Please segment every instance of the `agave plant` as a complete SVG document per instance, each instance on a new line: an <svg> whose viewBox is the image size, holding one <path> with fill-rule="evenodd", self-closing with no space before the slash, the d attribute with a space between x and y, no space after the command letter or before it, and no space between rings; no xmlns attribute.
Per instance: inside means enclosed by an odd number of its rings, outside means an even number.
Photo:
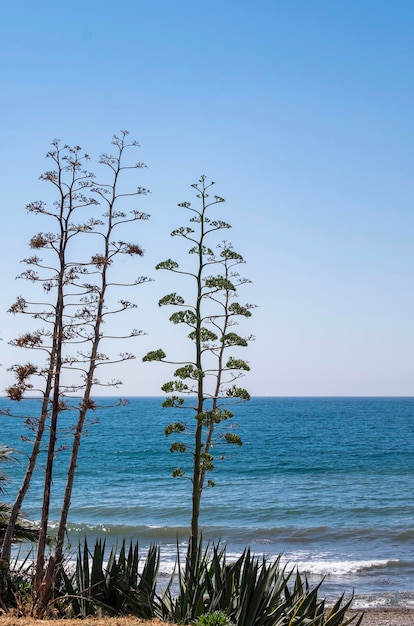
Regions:
<svg viewBox="0 0 414 626"><path fill-rule="evenodd" d="M306 578L293 570L288 571L280 566L280 558L273 563L252 556L249 549L245 550L238 560L229 564L226 559L226 550L219 546L207 547L203 554L200 545L198 554L197 579L198 583L194 594L190 593L185 579L180 573L179 552L177 556L178 572L178 593L174 596L171 591L173 587L173 577L158 606L162 610L158 615L161 619L182 623L192 622L198 625L210 623L206 616L227 615L229 622L237 626L345 626L352 623L359 626L363 616L347 619L346 615L353 598L345 602L343 595L329 611L325 609L325 600L317 599L321 584L311 589Z"/></svg>
<svg viewBox="0 0 414 626"><path fill-rule="evenodd" d="M124 540L118 556L115 547L111 549L108 560L105 556L105 541L97 540L92 553L89 549L85 538L83 546L79 545L75 573L71 576L64 572L63 576L66 590L66 596L60 600L69 602L75 615L83 616L96 614L98 609L110 614L131 614L143 618L150 618L154 616L154 602L159 563L159 548L155 546L150 546L141 573L139 573L139 556L138 543L130 543L127 554Z"/></svg>
<svg viewBox="0 0 414 626"><path fill-rule="evenodd" d="M179 548L177 542L177 551L176 566L165 591L159 594L157 598L156 614L162 620L178 623L190 623L201 616L213 612L209 591L211 581L213 577L213 561L209 546L202 550L202 540L199 541L197 553L194 581L190 583L181 564ZM178 577L178 591L175 591L176 583L176 577ZM218 556L218 547L214 549Z"/></svg>
<svg viewBox="0 0 414 626"><path fill-rule="evenodd" d="M216 583L216 590L222 589L220 606L237 626L303 626L344 626L354 621L356 626L360 624L362 617L346 620L346 613L352 602L352 597L345 603L343 595L329 611L325 611L325 600L318 600L318 593L322 583L311 589L305 576L303 579L298 571L294 576L294 570L288 570L280 567L280 557L273 563L268 563L264 557L261 561L252 555L247 548L237 562L229 565L217 562L215 570L219 576Z"/></svg>

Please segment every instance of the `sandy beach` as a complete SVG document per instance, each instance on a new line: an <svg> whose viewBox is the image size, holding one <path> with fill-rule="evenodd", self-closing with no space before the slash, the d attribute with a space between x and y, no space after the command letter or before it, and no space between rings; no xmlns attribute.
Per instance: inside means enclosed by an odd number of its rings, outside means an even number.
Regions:
<svg viewBox="0 0 414 626"><path fill-rule="evenodd" d="M158 620L146 621L131 617L94 618L63 620L37 620L29 618L24 618L8 615L0 615L0 626L163 626L165 623ZM414 609L404 608L372 608L363 610L352 610L348 612L349 617L355 614L359 614L364 613L363 622L363 626L414 626Z"/></svg>
<svg viewBox="0 0 414 626"><path fill-rule="evenodd" d="M354 610L349 611L349 616L364 613L363 622L362 621L363 626L409 626L414 625L414 609L404 608L372 608L368 609Z"/></svg>

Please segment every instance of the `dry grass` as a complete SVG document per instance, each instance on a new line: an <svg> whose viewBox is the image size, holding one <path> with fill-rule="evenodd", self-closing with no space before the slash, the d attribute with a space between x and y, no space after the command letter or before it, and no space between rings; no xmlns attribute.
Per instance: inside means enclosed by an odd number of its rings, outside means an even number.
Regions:
<svg viewBox="0 0 414 626"><path fill-rule="evenodd" d="M19 617L9 614L5 615L0 615L0 626L166 626L166 624L158 620L144 620L132 617L114 617L98 618L70 619L43 620L24 617Z"/></svg>
<svg viewBox="0 0 414 626"><path fill-rule="evenodd" d="M6 615L0 615L0 626L165 626L167 625L159 620L144 620L131 617L117 617L95 618L75 619L41 620L31 618L14 616L10 612ZM414 626L414 609L404 608L389 608L379 609L355 610L349 611L348 618L354 614L364 612L364 618L361 626Z"/></svg>

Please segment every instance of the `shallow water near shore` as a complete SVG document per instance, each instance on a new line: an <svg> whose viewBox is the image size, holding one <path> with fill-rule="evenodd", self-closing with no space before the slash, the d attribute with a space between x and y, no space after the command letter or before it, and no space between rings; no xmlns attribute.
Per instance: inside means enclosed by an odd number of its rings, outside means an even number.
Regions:
<svg viewBox="0 0 414 626"><path fill-rule="evenodd" d="M216 462L215 488L206 490L203 496L201 522L205 541L221 541L227 545L227 558L237 557L248 544L255 554L273 559L280 555L289 568L296 566L315 584L324 578L321 594L332 598L355 592L355 607L414 607L414 398L254 398L249 402L234 408L235 416L231 422L244 441L241 449L218 444L214 451L225 459ZM119 545L123 538L138 540L143 554L151 543L161 544L161 568L165 581L174 568L177 542L185 550L190 510L190 483L184 479L173 479L170 471L183 460L169 452L170 441L164 437L163 430L168 423L184 417L191 423L191 413L161 408L162 398L129 398L129 405L116 407L111 399L99 399L100 408L90 416L100 420L88 427L89 434L82 443L69 526L70 551L76 552L77 543L86 535L90 546L98 535L106 538L107 546ZM23 420L2 415L1 442L22 451L21 462L7 465L7 472L13 480L7 487L10 501L24 467ZM58 453L52 497L51 520L57 520L60 508L59 496L66 474L67 452ZM24 507L25 515L38 520L43 472L39 468ZM23 417L36 414L36 400L16 404L1 398L0 409L9 408ZM69 411L63 417L68 428L75 416Z"/></svg>

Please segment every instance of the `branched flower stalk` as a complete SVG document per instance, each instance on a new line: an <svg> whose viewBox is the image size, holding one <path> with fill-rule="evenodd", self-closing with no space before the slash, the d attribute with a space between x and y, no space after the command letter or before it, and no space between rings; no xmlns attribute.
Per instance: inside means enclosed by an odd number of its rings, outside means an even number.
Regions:
<svg viewBox="0 0 414 626"><path fill-rule="evenodd" d="M237 267L245 262L243 257L233 250L232 245L225 240L217 245L217 252L212 251L210 239L219 232L231 228L227 222L209 217L211 210L224 202L223 198L216 195L209 199L209 191L214 184L202 176L197 184L191 185L197 191L198 207L193 207L188 201L178 205L191 213L188 226L183 226L173 231L171 236L183 238L190 244L189 254L194 258L193 267L183 269L176 261L169 259L158 264L156 270L166 270L186 278L195 286L195 298L189 300L174 292L166 295L159 302L160 306L172 305L177 310L169 317L172 324L182 324L189 328L188 338L192 344L193 358L188 361L169 360L162 349L152 351L143 357L143 361L159 361L180 366L174 372L174 379L164 384L162 390L171 395L164 401L163 406L184 409L192 408L195 422L175 421L165 428L165 435L191 435L190 444L184 441L174 441L170 448L170 452L185 453L190 452L192 460L192 498L190 534L185 574L190 587L196 584L196 573L200 539L199 521L202 493L205 486L214 487L214 481L209 479L205 485L207 473L214 471L215 457L212 449L223 444L242 446L242 439L228 428L224 432L222 427L233 416L232 405L249 400L249 393L237 384L238 379L251 369L246 361L235 356L228 356L230 350L245 348L254 336L243 337L236 333L233 328L240 318L250 318L253 305L249 304L241 305L237 302L238 288L251 281L239 277ZM181 466L172 471L174 477L185 476L185 471ZM189 405L190 397L195 397L195 402Z"/></svg>
<svg viewBox="0 0 414 626"><path fill-rule="evenodd" d="M26 300L20 296L9 311L15 314L26 314L44 324L42 328L28 332L11 342L18 347L46 354L46 363L29 363L11 367L16 381L7 391L10 398L19 401L29 393L42 395L42 402L39 419L27 419L34 431L34 440L25 475L15 501L2 547L2 562L9 562L13 529L36 465L46 429L49 433L35 579L37 594L36 613L40 615L49 601L62 567L64 541L80 444L88 413L97 407L91 396L94 386L118 386L122 381L101 382L96 375L97 367L111 365L134 358L133 354L126 352L111 358L101 351L102 341L121 337L105 332L104 324L108 316L133 309L136 305L123 298L108 307L110 290L143 284L150 279L143 277L121 283L112 273L118 255L143 256L141 246L119 238L123 227L147 219L148 215L136 209L128 212L124 208L129 198L148 193L141 186L129 193L123 192L123 174L128 170L137 170L146 167L140 162L130 165L125 162L125 153L139 144L134 141L128 142L128 131L123 131L113 137L114 154L102 154L99 163L109 175L104 182L96 182L95 175L84 168L90 158L78 147L61 146L59 141L54 141L47 157L52 160L54 168L39 177L54 187L58 197L51 208L39 200L26 206L29 212L51 219L57 226L54 232L39 233L30 240L30 247L36 251L41 250L46 257L44 261L35 254L25 260L27 269L19 276L42 286L45 299L40 302ZM45 560L54 460L58 449L59 417L63 412L77 410L77 420L73 427L67 478L58 527L54 555L50 557L46 568ZM139 336L142 332L134 329L121 335L124 339ZM97 209L103 205L104 215L95 216ZM85 213L89 208L94 214L85 218ZM79 398L77 405L67 399ZM92 253L97 241L100 245Z"/></svg>

